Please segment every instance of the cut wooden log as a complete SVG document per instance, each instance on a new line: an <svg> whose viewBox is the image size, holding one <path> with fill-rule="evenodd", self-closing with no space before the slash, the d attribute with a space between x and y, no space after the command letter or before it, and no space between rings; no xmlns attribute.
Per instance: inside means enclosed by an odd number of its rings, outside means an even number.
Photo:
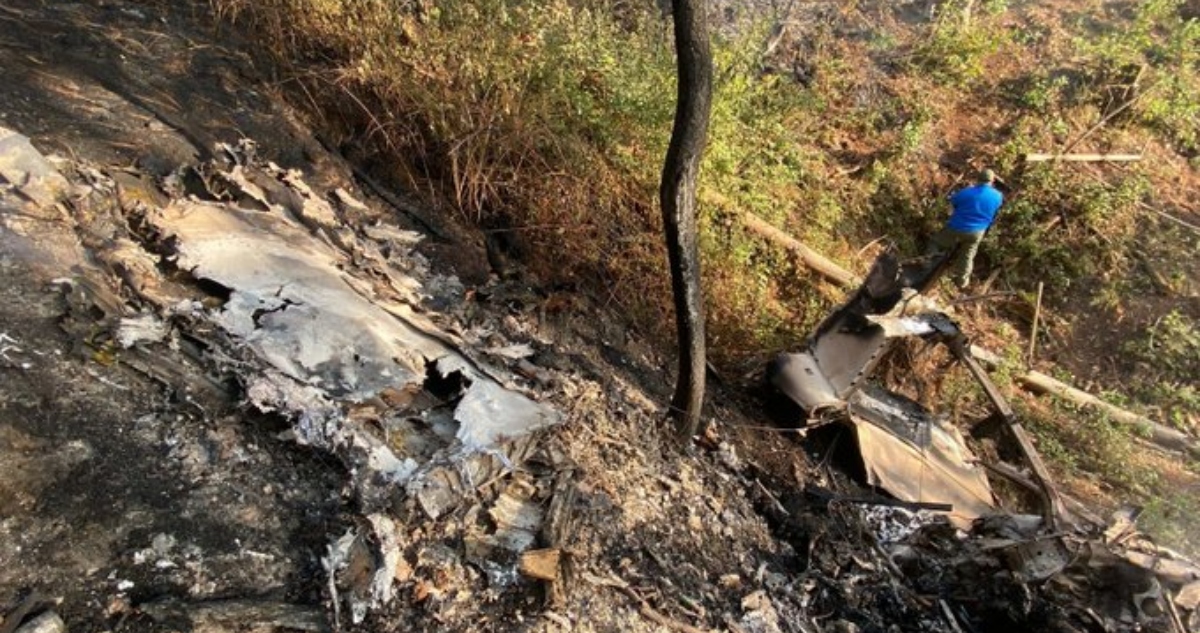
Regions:
<svg viewBox="0 0 1200 633"><path fill-rule="evenodd" d="M1037 371L1031 371L1016 376L1016 381L1029 390L1040 393L1049 393L1063 398L1075 404L1099 411L1107 415L1116 422L1147 432L1152 443L1167 450L1200 456L1200 446L1195 439L1180 431L1167 427L1139 414L1128 411L1106 402L1093 395L1064 383ZM970 350L972 355L991 367L1000 365L1000 359L994 354L982 348L971 346Z"/></svg>
<svg viewBox="0 0 1200 633"><path fill-rule="evenodd" d="M1040 153L1029 153L1024 156L1025 162L1048 162L1052 161L1071 162L1132 162L1142 160L1142 154L1062 154Z"/></svg>
<svg viewBox="0 0 1200 633"><path fill-rule="evenodd" d="M552 608L565 604L569 595L574 579L574 565L570 554L562 555L563 550L567 547L572 537L577 519L575 512L575 502L578 494L577 481L577 470L568 466L556 475L551 498L538 539L545 549L540 551L554 551L553 577L549 578L538 576L521 569L522 573L548 581L550 585L546 588L545 597L546 606ZM522 556L521 565L525 565L526 559Z"/></svg>

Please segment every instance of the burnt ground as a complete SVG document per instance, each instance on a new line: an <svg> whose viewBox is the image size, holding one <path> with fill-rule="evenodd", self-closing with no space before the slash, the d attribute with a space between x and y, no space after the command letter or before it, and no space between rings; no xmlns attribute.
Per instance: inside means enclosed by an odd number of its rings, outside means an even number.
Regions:
<svg viewBox="0 0 1200 633"><path fill-rule="evenodd" d="M252 44L216 30L206 17L208 7L132 2L61 4L12 2L0 8L0 62L7 71L0 85L0 124L28 137L73 180L71 216L46 221L24 234L3 231L0 258L0 329L12 345L0 370L0 612L54 605L72 631L175 630L176 624L150 619L148 604L237 600L328 607L327 575L320 565L328 543L356 521L354 501L344 488L348 473L336 457L280 440L287 423L244 407L236 380L194 362L194 350L159 347L116 351L108 337L117 314L105 314L94 305L138 305L110 266L96 260L91 249L127 232L84 202L100 172L122 184L121 196L156 198L151 182L212 157L215 143L254 139L261 157L301 171L314 187L354 186L349 165L327 151L275 93L268 68L256 68ZM679 461L674 445L661 437L658 405L668 386L660 380L663 362L611 324L545 304L548 296L513 283L490 288L456 309L465 321L537 318L564 338L538 360L585 383L572 402L573 421L553 437L583 467L580 554L614 566L629 579L676 578L679 593L706 619L705 604L741 609L738 600L767 575L776 583L791 559L718 461ZM596 629L653 629L621 593L598 586L583 591L568 616ZM456 618L459 628L476 619L486 629L555 625L540 613L539 591L530 586L526 595L465 611ZM467 281L488 280L481 240L437 241L425 250ZM430 599L420 609L402 599L375 628L430 626ZM709 548L708 536L738 547ZM695 495L708 496L705 507L689 507ZM468 584L480 574L460 567Z"/></svg>
<svg viewBox="0 0 1200 633"><path fill-rule="evenodd" d="M148 630L149 622L128 606L174 596L207 599L242 597L319 604L320 560L329 536L349 522L342 490L345 477L337 460L281 442L275 437L285 425L242 410L230 385L216 384L180 350L157 349L144 359L176 372L172 380L135 371L136 357L120 363L89 338L103 326L71 301L72 292L51 280L82 273L104 286L114 278L70 243L79 241L71 222L49 222L32 236L0 232L0 328L12 345L0 370L0 597L6 611L35 590L35 601L56 602L71 631ZM312 165L301 149L309 145L270 100L235 82L245 73L245 60L200 38L186 10L166 17L139 3L43 6L39 3L7 3L0 10L0 63L7 69L0 90L0 124L27 133L44 153L160 175L209 151L214 140L253 133L273 143L279 161ZM105 226L80 231L102 240Z"/></svg>
<svg viewBox="0 0 1200 633"><path fill-rule="evenodd" d="M0 207L23 231L0 230L0 329L7 347L0 372L0 614L25 601L60 612L71 631L320 630L335 622L323 559L331 542L365 521L342 459L283 439L289 421L248 407L237 375L201 362L199 339L118 350L111 341L114 318L145 305L127 274L95 254L136 233L129 206L159 204L163 179L178 168L214 159L216 144L253 139L262 158L300 171L315 190L350 189L370 205L360 220L420 229L409 211L373 196L341 157L328 151L278 95L277 77L251 53L255 45L211 25L207 5L117 1L77 4L17 0L0 7L0 125L27 135L72 181L63 215L30 219ZM489 279L484 241L447 223L424 250L436 271L457 274L468 287L457 300L426 307L439 318L534 346L547 400L566 420L539 438L541 460L499 483L542 490L546 463L567 464L576 486L573 529L564 549L574 571L563 595L548 597L545 585L527 579L499 582L466 550L472 510L433 522L409 508L394 509L403 552L393 600L353 630L628 630L857 631L1037 630L1091 630L1044 598L1080 591L1076 585L1026 587L1007 578L995 556L968 556L967 566L886 551L852 505L815 501L800 492L806 484L847 485L821 451L811 459L788 435L766 429L755 400L732 385L710 391L712 429L694 453L683 454L661 420L671 374L666 359L580 298L567 301L515 279ZM159 616L171 604L223 605L243 620L205 627ZM322 623L314 627L255 617L246 605L282 606ZM956 535L935 525L921 551L957 552ZM213 288L191 287L205 302L221 302ZM173 282L177 272L163 264L161 278Z"/></svg>

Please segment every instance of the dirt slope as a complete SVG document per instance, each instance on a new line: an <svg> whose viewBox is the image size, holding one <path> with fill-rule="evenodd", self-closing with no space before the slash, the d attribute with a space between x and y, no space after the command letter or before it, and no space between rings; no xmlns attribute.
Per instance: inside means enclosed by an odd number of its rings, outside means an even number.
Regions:
<svg viewBox="0 0 1200 633"><path fill-rule="evenodd" d="M299 168L314 189L355 188L347 166L324 150L276 98L247 55L224 44L192 9L131 2L52 5L18 1L0 9L6 27L0 50L7 78L0 86L0 124L26 135L69 179L66 205L31 218L18 191L7 190L2 257L5 357L0 395L3 525L0 596L6 613L23 602L37 610L55 603L72 631L177 630L180 620L158 617L177 601L225 605L247 625L269 628L227 601L289 606L305 617L310 604L328 617L331 604L321 559L329 542L360 520L356 500L343 489L349 477L336 457L279 441L287 422L245 408L238 387L198 361L197 348L149 345L122 350L111 341L118 318L148 308L126 269L96 256L131 236L128 209L165 202L160 185L174 170L212 158L215 144L254 138L260 155L287 168ZM546 298L514 284L480 289L475 301L452 308L463 323L518 323L513 327L565 327L580 334L568 344L545 346L544 362L572 385L560 403L575 422L547 441L580 465L582 521L578 556L633 580L661 576L707 618L704 605L737 606L751 585L779 575L786 545L775 541L719 462L678 462L673 447L660 445L656 399L639 388L622 334L549 305ZM471 594L487 585L478 569L455 562L430 571L425 550L407 552L419 575L432 574L437 598L418 597L428 582L416 579L369 630L435 627L441 618L463 630L554 627L554 619L537 618L542 609L536 583L523 582L516 592ZM562 614L594 629L654 630L620 591L596 587L583 592ZM447 252L464 278L477 278L484 252L471 243L427 248L430 253ZM713 491L705 506L690 507L700 491ZM710 533L729 545L713 550L705 545ZM381 201L373 201L374 214L396 212ZM662 366L638 363L642 377ZM622 349L592 343L601 339L619 342ZM439 536L456 543L454 526ZM450 573L462 587L443 587Z"/></svg>

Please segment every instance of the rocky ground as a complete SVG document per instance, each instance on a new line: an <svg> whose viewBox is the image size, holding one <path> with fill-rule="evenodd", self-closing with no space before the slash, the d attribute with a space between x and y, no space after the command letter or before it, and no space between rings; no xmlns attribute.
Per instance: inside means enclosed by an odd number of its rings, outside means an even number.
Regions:
<svg viewBox="0 0 1200 633"><path fill-rule="evenodd" d="M1036 523L1002 519L976 529L974 539L935 518L845 499L843 493L863 495L836 466L837 432L804 444L768 425L756 399L730 383L710 393L710 431L686 451L662 425L670 361L580 297L539 289L516 275L493 276L483 240L408 203L323 146L286 104L248 43L208 22L207 6L124 1L78 4L17 1L0 8L0 57L7 74L0 86L0 175L0 351L0 633L34 630L32 618L59 615L69 631L731 630L760 631L1171 630L1194 618L1196 578L1182 562L1163 580L1112 554L1109 544L1154 552L1125 525L1093 551L1095 534L1036 547Z"/></svg>

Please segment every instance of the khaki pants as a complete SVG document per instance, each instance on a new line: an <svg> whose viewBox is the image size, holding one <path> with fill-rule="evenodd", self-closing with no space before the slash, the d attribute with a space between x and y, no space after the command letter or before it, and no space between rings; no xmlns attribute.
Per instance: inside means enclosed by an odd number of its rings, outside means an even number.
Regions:
<svg viewBox="0 0 1200 633"><path fill-rule="evenodd" d="M957 254L951 274L954 282L961 289L968 284L973 267L973 262L985 232L961 232L946 227L932 237L926 251L926 256L933 256L956 250Z"/></svg>

